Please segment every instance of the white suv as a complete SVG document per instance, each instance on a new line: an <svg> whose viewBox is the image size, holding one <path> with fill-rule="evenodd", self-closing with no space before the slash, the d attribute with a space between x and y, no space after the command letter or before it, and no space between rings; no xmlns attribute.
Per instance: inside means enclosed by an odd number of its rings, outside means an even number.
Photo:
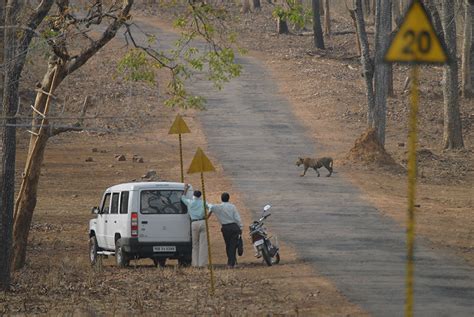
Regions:
<svg viewBox="0 0 474 317"><path fill-rule="evenodd" d="M92 208L92 213L97 215L95 219L91 219L89 225L90 249L90 258L91 264L95 264L99 255L115 255L117 265L121 267L128 266L130 259L147 258L153 259L155 265L165 266L166 259L177 259L181 265L190 265L192 248L191 239L190 220L186 206L180 201L184 191L184 183L156 182L139 182L121 184L108 188L104 194L100 206ZM192 188L187 193L192 196Z"/></svg>

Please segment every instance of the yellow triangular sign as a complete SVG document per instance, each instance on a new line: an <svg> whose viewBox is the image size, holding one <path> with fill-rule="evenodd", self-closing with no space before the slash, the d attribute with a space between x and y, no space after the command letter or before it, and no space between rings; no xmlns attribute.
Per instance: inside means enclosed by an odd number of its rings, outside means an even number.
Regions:
<svg viewBox="0 0 474 317"><path fill-rule="evenodd" d="M204 172L211 172L216 170L211 162L204 153L200 147L199 146L194 157L188 170L188 174Z"/></svg>
<svg viewBox="0 0 474 317"><path fill-rule="evenodd" d="M445 47L438 37L436 33L425 8L419 0L414 0L406 13L399 29L392 40L390 45L384 57L385 62L400 62L423 63L446 63L448 60L448 55Z"/></svg>
<svg viewBox="0 0 474 317"><path fill-rule="evenodd" d="M169 134L179 134L190 133L190 131L187 125L183 119L180 115L178 113L168 133Z"/></svg>

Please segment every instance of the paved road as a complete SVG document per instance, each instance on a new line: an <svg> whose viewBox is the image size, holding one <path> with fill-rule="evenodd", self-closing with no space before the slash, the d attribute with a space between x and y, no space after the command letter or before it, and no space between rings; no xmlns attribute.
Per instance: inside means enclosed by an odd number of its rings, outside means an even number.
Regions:
<svg viewBox="0 0 474 317"><path fill-rule="evenodd" d="M404 311L405 231L390 219L381 215L375 208L362 199L359 191L337 174L330 178L323 177L317 178L312 170L303 178L298 176L301 171L294 166L297 154L317 153L318 146L315 141L306 137L307 133L292 113L287 100L278 94L276 86L267 72L256 60L245 58L238 61L244 65L243 75L226 86L224 90L216 93L206 81L195 80L192 84L192 89L200 93L207 92L208 110L201 115L210 150L218 159L238 190L244 195L248 207L255 211L255 218L263 205L270 202L273 206L272 215L268 220L268 224L280 239L294 246L301 257L311 263L318 272L331 279L348 298L376 316L401 316ZM415 315L420 316L474 316L474 270L452 254L445 251L435 250L425 241L418 237L416 250ZM171 35L160 33L159 39L173 40Z"/></svg>

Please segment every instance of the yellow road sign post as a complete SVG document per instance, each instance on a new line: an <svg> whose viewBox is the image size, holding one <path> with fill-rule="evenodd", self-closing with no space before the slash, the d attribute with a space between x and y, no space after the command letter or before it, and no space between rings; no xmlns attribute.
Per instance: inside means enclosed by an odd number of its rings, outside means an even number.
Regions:
<svg viewBox="0 0 474 317"><path fill-rule="evenodd" d="M179 149L180 161L181 181L183 184L184 180L183 163L182 142L182 138L181 134L187 133L191 133L187 125L184 120L179 113L177 115L168 133L169 134L178 134L179 136Z"/></svg>
<svg viewBox="0 0 474 317"><path fill-rule="evenodd" d="M201 177L201 182L203 198L203 206L205 214L206 231L206 235L208 248L208 256L210 275L211 295L214 295L215 290L215 286L213 269L211 251L211 245L209 229L208 220L208 214L206 206L206 196L205 191L204 172L214 172L215 170L214 166L204 153L199 146L188 170L188 174L196 173L200 173Z"/></svg>
<svg viewBox="0 0 474 317"><path fill-rule="evenodd" d="M409 121L409 136L408 145L409 149L408 158L408 204L406 237L407 241L406 288L405 316L412 317L413 313L414 300L413 296L414 282L414 256L415 234L415 214L414 210L416 194L416 174L417 166L416 159L417 137L417 123L419 90L418 88L419 64L444 64L448 62L449 57L445 46L436 34L432 23L423 4L418 0L413 0L405 15L398 31L392 39L391 43L384 57L385 63L392 63L396 62L412 64L411 83L411 105Z"/></svg>

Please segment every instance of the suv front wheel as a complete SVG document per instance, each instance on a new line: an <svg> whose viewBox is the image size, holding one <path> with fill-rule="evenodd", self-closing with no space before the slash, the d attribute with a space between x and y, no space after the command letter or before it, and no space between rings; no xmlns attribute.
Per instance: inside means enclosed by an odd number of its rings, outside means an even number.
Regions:
<svg viewBox="0 0 474 317"><path fill-rule="evenodd" d="M122 246L121 239L118 239L115 244L115 254L116 262L117 266L122 267L127 267L129 264L130 259L129 256L125 251L124 253Z"/></svg>
<svg viewBox="0 0 474 317"><path fill-rule="evenodd" d="M97 250L98 252L98 247L97 240L95 236L91 236L93 237L90 237L89 245L89 249L90 261L91 265L95 265L97 262L98 257Z"/></svg>

